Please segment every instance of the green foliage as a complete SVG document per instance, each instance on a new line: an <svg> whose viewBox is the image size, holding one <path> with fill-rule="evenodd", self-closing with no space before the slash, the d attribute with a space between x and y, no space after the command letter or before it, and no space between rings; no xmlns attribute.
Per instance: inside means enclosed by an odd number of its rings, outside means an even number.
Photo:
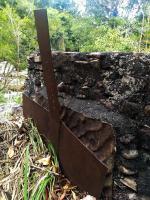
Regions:
<svg viewBox="0 0 150 200"><path fill-rule="evenodd" d="M23 189L23 198L24 200L28 200L28 180L30 172L29 157L30 157L29 150L29 146L26 147L25 156L23 170L23 184L24 182Z"/></svg>
<svg viewBox="0 0 150 200"><path fill-rule="evenodd" d="M68 1L64 0L51 0L50 6L55 9L62 11L71 11L69 12L73 11L75 5L73 1L71 0L66 0Z"/></svg>
<svg viewBox="0 0 150 200"><path fill-rule="evenodd" d="M6 60L17 68L20 69L25 67L26 65L26 55L27 55L35 48L36 44L34 36L35 35L34 24L32 19L28 17L25 17L21 18L18 14L15 9L12 9L8 4L6 7L0 10L0 50L1 48L0 55L0 61L2 61Z"/></svg>
<svg viewBox="0 0 150 200"><path fill-rule="evenodd" d="M141 22L137 21L130 22L130 20L119 17L112 17L104 21L94 17L90 17L72 16L71 14L53 9L48 9L49 22L50 24L51 41L53 49L57 50L76 51L88 52L89 51L122 51L126 52L131 51L148 51L148 46L149 48L148 41L148 23L145 23L144 31L143 32L142 40L140 43L141 31L141 26L142 26ZM143 38L146 37L145 44Z"/></svg>
<svg viewBox="0 0 150 200"><path fill-rule="evenodd" d="M45 175L40 178L37 184L36 191L35 189L31 195L30 199L33 200L38 200L45 199L45 193L47 185L50 185L50 189L51 188L51 184L53 184L54 178L54 176L52 174L48 173L45 174Z"/></svg>
<svg viewBox="0 0 150 200"><path fill-rule="evenodd" d="M29 120L30 124L30 128L31 126L29 133L29 135L30 141L33 147L35 153L36 152L38 154L39 154L45 150L46 148L44 144L43 143L41 136L38 134L37 134L38 132L37 127L33 126L35 125L33 124L31 119Z"/></svg>
<svg viewBox="0 0 150 200"><path fill-rule="evenodd" d="M14 100L15 103L20 104L22 103L22 95L19 95L15 97Z"/></svg>
<svg viewBox="0 0 150 200"><path fill-rule="evenodd" d="M115 17L118 16L118 12L119 0L114 0L116 1L110 0L86 0L86 12L87 12L89 16L93 16L104 19L115 16Z"/></svg>
<svg viewBox="0 0 150 200"><path fill-rule="evenodd" d="M32 123L31 119L29 119L29 124L30 128L29 133L29 138L30 148L29 150L29 145L26 147L24 163L24 174L23 172L24 178L24 185L23 189L24 199L36 200L40 200L45 199L45 194L47 187L52 193L55 184L56 178L56 173L52 170L56 169L57 171L59 167L57 157L53 147L49 142L48 147L44 144L42 139L38 132L37 128ZM30 168L32 164L33 166L33 160L31 163L33 152L37 157L42 154L48 153L51 157L51 163L44 168L40 167L38 169L38 174L36 170L31 173Z"/></svg>
<svg viewBox="0 0 150 200"><path fill-rule="evenodd" d="M56 153L52 144L50 142L47 146L49 152L52 156L53 164L57 169L59 166L59 164Z"/></svg>
<svg viewBox="0 0 150 200"><path fill-rule="evenodd" d="M73 45L71 39L72 35L71 28L72 24L73 16L68 13L64 12L61 12L57 10L53 9L48 9L48 14L49 22L50 32L51 38L52 48L56 50L61 50L72 49L73 47Z"/></svg>
<svg viewBox="0 0 150 200"><path fill-rule="evenodd" d="M123 51L132 51L136 50L134 48L135 46L133 41L128 37L123 37L120 31L121 30L115 29L111 29L109 28L103 36L104 37L100 37L96 38L94 45L95 47L95 51Z"/></svg>
<svg viewBox="0 0 150 200"><path fill-rule="evenodd" d="M1 104L6 102L6 98L4 96L4 92L0 91L0 104Z"/></svg>
<svg viewBox="0 0 150 200"><path fill-rule="evenodd" d="M74 51L135 51L139 52L143 51L148 52L150 49L150 14L149 12L150 4L148 0L142 0L141 2L139 14L136 15L134 21L124 17L120 17L118 13L120 4L120 0L115 1L109 0L93 0L86 0L86 10L88 13L84 16L80 16L77 10L75 14L75 1L69 0L70 1L58 0L57 1L51 0L23 0L8 1L2 0L0 3L1 8L0 13L0 61L7 61L19 69L25 68L27 66L26 57L38 47L37 43L36 34L34 23L33 9L50 6L54 8L48 8L48 14L50 31L52 48L55 50ZM128 14L135 6L139 6L139 1L135 0L130 0L126 8Z"/></svg>

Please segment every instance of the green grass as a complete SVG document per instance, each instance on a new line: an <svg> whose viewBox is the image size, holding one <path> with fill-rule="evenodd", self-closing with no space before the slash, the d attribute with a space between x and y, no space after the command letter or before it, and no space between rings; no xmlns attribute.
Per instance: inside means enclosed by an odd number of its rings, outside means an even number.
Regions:
<svg viewBox="0 0 150 200"><path fill-rule="evenodd" d="M33 126L35 125L33 124L31 119L29 119L30 128L29 135L30 141L33 147L35 153L36 152L38 154L42 153L46 151L46 147L45 144L44 144L42 139L38 132L37 127Z"/></svg>
<svg viewBox="0 0 150 200"><path fill-rule="evenodd" d="M4 92L2 91L0 91L0 104L6 103L7 100L6 99L4 96Z"/></svg>
<svg viewBox="0 0 150 200"><path fill-rule="evenodd" d="M19 94L17 95L13 97L12 96L11 102L15 102L17 104L21 104L22 102L22 96L23 95ZM8 99L10 101L7 97L6 99L4 95L5 95L6 92L7 94L7 91L0 91L0 104L7 103Z"/></svg>
<svg viewBox="0 0 150 200"><path fill-rule="evenodd" d="M14 102L18 104L22 104L22 95L21 95L14 97Z"/></svg>
<svg viewBox="0 0 150 200"><path fill-rule="evenodd" d="M44 143L37 129L32 122L32 120L25 120L19 130L17 126L14 131L14 126L13 122L8 122L2 126L2 130L6 130L5 137L7 139L7 143L3 143L5 151L3 156L5 161L8 150L11 143L14 151L14 155L9 161L3 168L1 184L2 183L9 186L9 193L12 197L12 199L21 200L36 200L59 199L76 199L76 194L83 197L85 195L80 195L77 189L71 185L70 181L66 179L66 178L61 172L58 161L57 156L52 144L50 143L47 145ZM10 131L13 126L13 130L11 133ZM12 137L14 142L12 145ZM1 190L0 193L1 196Z"/></svg>
<svg viewBox="0 0 150 200"><path fill-rule="evenodd" d="M48 172L49 173L47 173L41 177L40 178L38 181L38 182L31 195L30 199L33 200L40 200L42 199L40 198L45 199L46 193L46 188L48 185L48 188L51 188L54 183L54 175L53 175Z"/></svg>
<svg viewBox="0 0 150 200"><path fill-rule="evenodd" d="M30 172L30 167L29 156L30 158L29 150L29 146L26 147L24 162L23 169L23 186L24 184L23 189L23 194L24 200L28 200L28 180Z"/></svg>
<svg viewBox="0 0 150 200"><path fill-rule="evenodd" d="M47 146L49 152L52 156L53 164L56 165L54 166L58 168L59 166L59 164L56 153L52 144L50 142Z"/></svg>
<svg viewBox="0 0 150 200"><path fill-rule="evenodd" d="M24 160L23 169L23 199L26 200L45 200L46 196L46 193L47 187L49 192L53 191L55 183L56 178L55 169L58 169L58 162L56 154L52 144L49 143L47 146L44 144L42 139L37 129L33 124L31 119L29 119L29 129L28 136L29 134L29 139L28 143L26 147ZM31 173L32 164L31 160L35 157L39 158L42 154L42 156L47 155L47 154L51 156L51 165L44 168L41 167L41 171L39 168L39 171L34 171Z"/></svg>
<svg viewBox="0 0 150 200"><path fill-rule="evenodd" d="M10 131L8 131L12 129L13 125L10 123L7 124L8 133L7 132L8 143L5 149L7 154L10 144L12 144L12 137L14 141L15 141L13 146L14 153L14 157L11 158L9 164L5 166L7 172L12 168L12 174L11 172L6 176L5 172L3 177L4 177L6 184L10 183L10 194L12 194L13 199L34 200L45 200L48 195L50 200L53 191L53 195L58 189L58 186L62 177L60 173L57 157L55 151L51 143L47 145L44 143L37 129L32 122L32 120L28 120L23 123L20 129L16 128L15 131L13 129L13 136L11 136ZM20 142L17 144L15 142ZM63 193L63 188L61 192Z"/></svg>

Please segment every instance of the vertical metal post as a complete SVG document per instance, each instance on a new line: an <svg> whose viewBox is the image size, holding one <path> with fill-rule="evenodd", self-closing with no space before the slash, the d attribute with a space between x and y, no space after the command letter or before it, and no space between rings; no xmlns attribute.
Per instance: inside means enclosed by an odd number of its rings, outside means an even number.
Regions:
<svg viewBox="0 0 150 200"><path fill-rule="evenodd" d="M43 73L44 80L47 92L49 105L49 128L52 140L52 142L57 152L58 152L59 133L60 121L59 116L60 106L58 100L57 91L57 87L56 83L53 69L52 58L50 42L48 24L47 11L44 9L40 9L42 10L34 10L36 28L37 30L37 34L40 52L41 57L42 61Z"/></svg>

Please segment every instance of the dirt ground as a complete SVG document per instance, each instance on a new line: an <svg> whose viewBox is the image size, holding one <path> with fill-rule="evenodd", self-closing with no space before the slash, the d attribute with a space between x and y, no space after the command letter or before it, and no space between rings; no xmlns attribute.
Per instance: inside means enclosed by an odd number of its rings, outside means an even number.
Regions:
<svg viewBox="0 0 150 200"><path fill-rule="evenodd" d="M71 199L76 200L81 199L94 200L95 198L88 195L84 192L79 191L76 186L72 186L68 179L66 179L60 170L57 158L51 144L45 145L42 140L36 128L31 121L32 120L25 121L22 115L22 111L23 110L19 109L10 116L8 120L0 122L0 199L3 200L32 199L52 199L56 200Z"/></svg>

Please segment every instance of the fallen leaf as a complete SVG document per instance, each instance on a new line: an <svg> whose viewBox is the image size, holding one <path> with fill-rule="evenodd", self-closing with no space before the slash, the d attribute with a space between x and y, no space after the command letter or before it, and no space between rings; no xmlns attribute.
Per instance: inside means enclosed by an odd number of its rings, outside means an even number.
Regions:
<svg viewBox="0 0 150 200"><path fill-rule="evenodd" d="M15 139L14 144L14 146L19 146L20 145L22 141L20 140Z"/></svg>
<svg viewBox="0 0 150 200"><path fill-rule="evenodd" d="M77 197L74 191L70 191L72 192L72 196L73 200L77 200Z"/></svg>
<svg viewBox="0 0 150 200"><path fill-rule="evenodd" d="M17 125L18 128L20 129L22 126L23 121L23 117L21 117L16 121L14 121L14 124Z"/></svg>
<svg viewBox="0 0 150 200"><path fill-rule="evenodd" d="M54 165L52 166L52 170L54 173L58 173L59 171L59 166Z"/></svg>
<svg viewBox="0 0 150 200"><path fill-rule="evenodd" d="M63 186L64 191L65 190L68 190L69 189L69 185L67 184Z"/></svg>
<svg viewBox="0 0 150 200"><path fill-rule="evenodd" d="M8 200L8 199L6 195L3 191L1 191L0 196L0 200Z"/></svg>
<svg viewBox="0 0 150 200"><path fill-rule="evenodd" d="M48 156L48 157L37 160L36 162L43 165L43 166L47 166L50 165L50 156Z"/></svg>
<svg viewBox="0 0 150 200"><path fill-rule="evenodd" d="M14 150L13 146L10 146L7 153L8 157L11 158L13 157L15 153Z"/></svg>

